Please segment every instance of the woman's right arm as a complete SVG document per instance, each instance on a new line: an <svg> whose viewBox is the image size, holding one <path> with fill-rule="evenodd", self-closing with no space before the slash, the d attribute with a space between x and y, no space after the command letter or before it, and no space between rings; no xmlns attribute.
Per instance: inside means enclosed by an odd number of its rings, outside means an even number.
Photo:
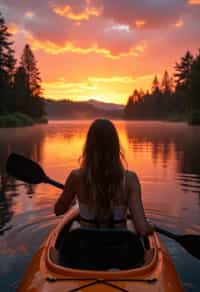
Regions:
<svg viewBox="0 0 200 292"><path fill-rule="evenodd" d="M63 192L57 200L54 207L54 211L56 215L56 216L63 215L71 206L77 192L77 187L79 182L77 172L77 170L72 170L68 177L67 177Z"/></svg>
<svg viewBox="0 0 200 292"><path fill-rule="evenodd" d="M127 175L128 177L127 181L128 183L129 209L135 225L136 231L143 236L146 236L152 233L154 230L153 226L149 223L148 222L146 218L142 202L141 193L141 188L139 180L136 174L132 172L129 171Z"/></svg>

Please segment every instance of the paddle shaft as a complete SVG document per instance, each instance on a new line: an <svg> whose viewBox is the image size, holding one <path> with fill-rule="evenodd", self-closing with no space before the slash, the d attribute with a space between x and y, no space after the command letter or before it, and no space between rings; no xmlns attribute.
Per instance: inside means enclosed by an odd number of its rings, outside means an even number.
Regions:
<svg viewBox="0 0 200 292"><path fill-rule="evenodd" d="M46 177L44 183L47 183L52 185L58 188L63 190L64 189L64 185L48 177Z"/></svg>
<svg viewBox="0 0 200 292"><path fill-rule="evenodd" d="M179 236L168 231L156 226L155 229L155 230L161 234L162 234L179 242Z"/></svg>

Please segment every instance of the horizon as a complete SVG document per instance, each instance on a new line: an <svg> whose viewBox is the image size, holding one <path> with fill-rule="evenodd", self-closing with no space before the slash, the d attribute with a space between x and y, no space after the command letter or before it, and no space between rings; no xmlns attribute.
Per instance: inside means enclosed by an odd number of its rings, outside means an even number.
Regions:
<svg viewBox="0 0 200 292"><path fill-rule="evenodd" d="M67 0L49 1L45 0L40 3L36 3L32 0L25 2L2 0L0 6L0 10L11 32L17 59L21 56L24 45L29 42L36 58L43 82L44 97L53 100L59 100L86 101L92 99L103 102L125 105L134 89L150 90L153 78L156 74L160 80L166 69L172 75L174 71L173 67L189 49L195 56L200 45L196 37L200 32L200 0L176 0L155 2L123 0L81 0L77 1Z"/></svg>
<svg viewBox="0 0 200 292"><path fill-rule="evenodd" d="M79 101L78 99L74 100L66 98L60 99L54 99L50 97L48 97L44 99L50 101L66 102L70 101L71 102L78 102L76 103L81 102L79 103L84 102L94 102L92 101L96 102L108 104L112 104L118 106L125 106L126 104L119 103L110 101L106 101L98 99L93 98L82 100L80 99Z"/></svg>

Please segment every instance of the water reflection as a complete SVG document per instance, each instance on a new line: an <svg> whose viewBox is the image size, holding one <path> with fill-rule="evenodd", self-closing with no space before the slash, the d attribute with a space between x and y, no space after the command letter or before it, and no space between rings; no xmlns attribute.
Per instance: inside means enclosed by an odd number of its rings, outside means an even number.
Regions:
<svg viewBox="0 0 200 292"><path fill-rule="evenodd" d="M0 199L0 234L2 234L6 231L12 227L3 227L11 220L13 213L13 200L19 193L19 187L24 184L26 191L28 195L33 195L33 186L21 183L17 181L13 177L9 177L6 172L6 162L9 154L13 152L20 153L24 155L29 158L39 162L42 160L42 154L44 138L44 133L43 128L39 127L32 127L34 128L16 129L1 129L0 142Z"/></svg>
<svg viewBox="0 0 200 292"><path fill-rule="evenodd" d="M141 152L150 153L152 161L154 164L162 162L162 167L168 167L168 163L171 157L176 161L176 169L178 180L188 183L189 182L193 182L190 187L194 186L195 181L197 184L197 188L199 187L200 171L200 153L199 149L200 141L200 127L189 126L185 124L166 123L158 122L137 122L133 123L126 123L126 131L129 145L134 154L141 154ZM181 187L185 185L180 183Z"/></svg>
<svg viewBox="0 0 200 292"><path fill-rule="evenodd" d="M180 129L186 125L179 126L172 124L167 124L160 122L136 122L134 123L126 123L126 129L127 135L130 146L133 150L134 153L139 153L144 151L150 153L152 161L156 166L157 162L162 163L162 167L167 167L167 164L171 156L171 155L175 155L174 159L178 160L176 148L175 150L177 140L181 142L178 137Z"/></svg>
<svg viewBox="0 0 200 292"><path fill-rule="evenodd" d="M47 175L63 183L66 177L71 170L79 165L79 161L84 143L87 130L91 122L86 121L60 121L30 128L18 129L0 129L0 136L0 260L4 262L4 268L0 266L0 276L3 275L4 280L0 280L0 287L5 291L10 291L10 283L16 286L27 266L31 257L47 234L57 223L59 219L54 216L53 211L54 203L60 191L51 186L43 184L36 186L27 185L6 175L5 166L8 155L12 152L20 153L40 163L46 171ZM141 181L144 206L148 217L155 223L176 232L186 232L200 233L200 154L198 150L200 146L200 128L187 126L187 124L154 122L131 122L115 121L127 162L127 167L136 171ZM185 253L172 241L163 238L176 264L187 291L199 291L200 283L197 272L200 266L195 260ZM188 275L187 267L182 264L185 260L193 276ZM17 269L19 261L21 265L21 270Z"/></svg>

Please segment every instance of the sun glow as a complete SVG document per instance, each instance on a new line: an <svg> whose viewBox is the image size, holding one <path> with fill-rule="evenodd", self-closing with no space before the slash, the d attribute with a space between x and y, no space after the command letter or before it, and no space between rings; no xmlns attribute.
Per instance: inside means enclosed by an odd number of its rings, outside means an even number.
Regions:
<svg viewBox="0 0 200 292"><path fill-rule="evenodd" d="M143 88L145 91L149 88L154 76L153 73L149 75L140 76L135 78L130 76L114 76L109 78L101 77L89 77L86 81L78 82L68 82L63 78L57 81L53 82L44 82L43 85L44 90L44 94L46 98L53 98L57 100L63 99L78 100L84 100L93 99L95 95L97 100L107 102L112 102L122 104L126 104L128 96L133 92L133 87L139 88Z"/></svg>

